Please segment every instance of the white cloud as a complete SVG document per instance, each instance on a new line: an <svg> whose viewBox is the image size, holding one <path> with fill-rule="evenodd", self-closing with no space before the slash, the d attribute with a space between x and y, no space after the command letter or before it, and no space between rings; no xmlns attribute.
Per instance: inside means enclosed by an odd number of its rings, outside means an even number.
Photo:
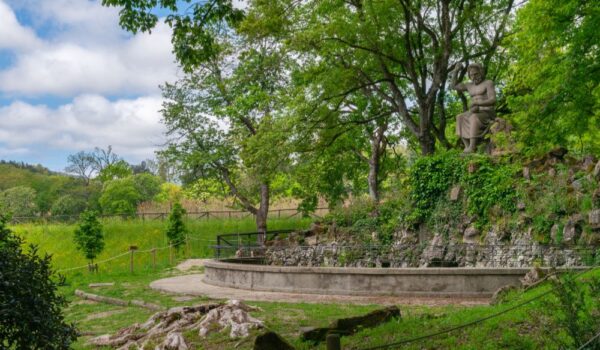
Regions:
<svg viewBox="0 0 600 350"><path fill-rule="evenodd" d="M3 49L15 50L20 51L38 47L41 45L41 41L37 37L34 32L34 31L21 25L18 21L14 13L9 6L0 0L0 50Z"/></svg>
<svg viewBox="0 0 600 350"><path fill-rule="evenodd" d="M0 72L0 91L9 96L52 96L71 97L86 93L117 95L121 94L136 95L157 93L159 84L176 79L177 68L174 57L171 52L171 30L165 23L160 23L151 34L143 33L133 36L119 29L117 9L102 7L99 2L92 2L85 0L25 1L26 8L47 23L52 23L54 29L47 29L51 35L43 40L35 36L32 30L19 25L13 11L0 1L0 20L3 12L7 18L12 18L15 25L9 27L19 28L33 38L28 39L31 43L23 46L22 50L16 53L13 65ZM2 44L2 29L0 29L0 48ZM11 41L22 42L13 35Z"/></svg>
<svg viewBox="0 0 600 350"><path fill-rule="evenodd" d="M20 149L23 153L26 149L41 145L49 150L63 150L74 152L112 145L116 153L132 161L137 161L153 156L153 152L164 142L164 127L160 122L160 111L162 100L159 96L154 96L110 101L99 95L82 95L74 99L72 103L53 108L42 105L33 105L18 101L0 109L0 144L4 145L4 151Z"/></svg>

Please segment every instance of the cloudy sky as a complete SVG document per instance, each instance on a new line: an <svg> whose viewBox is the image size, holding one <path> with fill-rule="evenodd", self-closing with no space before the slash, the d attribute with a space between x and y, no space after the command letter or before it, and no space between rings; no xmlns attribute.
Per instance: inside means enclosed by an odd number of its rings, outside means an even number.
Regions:
<svg viewBox="0 0 600 350"><path fill-rule="evenodd" d="M99 0L0 0L0 159L22 161L35 164L39 163L53 170L63 171L68 155L81 150L91 150L96 146L104 148L111 144L115 152L130 162L137 162L153 156L164 140L159 111L161 104L159 84L176 79L180 73L171 52L170 29L162 23L150 34L131 35L118 27L118 9L101 7Z"/></svg>

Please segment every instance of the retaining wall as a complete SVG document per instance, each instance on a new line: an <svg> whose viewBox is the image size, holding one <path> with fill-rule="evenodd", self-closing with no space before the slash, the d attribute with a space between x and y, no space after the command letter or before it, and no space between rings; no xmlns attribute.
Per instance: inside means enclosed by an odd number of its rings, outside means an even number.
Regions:
<svg viewBox="0 0 600 350"><path fill-rule="evenodd" d="M218 286L260 291L319 294L389 296L450 297L490 297L497 289L506 285L520 285L520 279L530 270L526 268L350 268L328 267L287 267L231 263L213 260L205 262L205 283Z"/></svg>

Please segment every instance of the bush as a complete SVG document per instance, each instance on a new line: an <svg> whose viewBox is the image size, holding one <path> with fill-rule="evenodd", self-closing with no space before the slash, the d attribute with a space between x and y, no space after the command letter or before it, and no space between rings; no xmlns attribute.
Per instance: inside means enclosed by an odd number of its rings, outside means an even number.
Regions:
<svg viewBox="0 0 600 350"><path fill-rule="evenodd" d="M515 188L516 181L514 177L516 170L512 165L498 164L494 164L489 158L485 157L477 160L473 162L476 168L474 172L465 174L464 179L465 189L465 193L468 198L467 210L470 215L477 215L481 223L487 221L490 211L493 207L497 207L507 212L514 212L516 208L517 192Z"/></svg>
<svg viewBox="0 0 600 350"><path fill-rule="evenodd" d="M96 212L92 211L85 211L80 215L79 225L74 234L74 240L78 250L82 251L87 259L93 264L93 260L101 253L104 248L104 240L101 223L98 221Z"/></svg>
<svg viewBox="0 0 600 350"><path fill-rule="evenodd" d="M76 198L70 195L63 195L56 200L53 204L51 208L51 212L53 216L68 215L78 215L85 210L87 204L84 200Z"/></svg>
<svg viewBox="0 0 600 350"><path fill-rule="evenodd" d="M180 203L175 203L169 216L168 220L168 224L166 234L170 244L171 244L178 249L183 243L186 231L185 225L183 221L183 217L186 212Z"/></svg>
<svg viewBox="0 0 600 350"><path fill-rule="evenodd" d="M419 158L412 166L409 173L409 177L410 195L414 205L414 209L408 221L412 221L416 223L422 222L430 216L436 204L442 196L445 196L451 185L459 182L465 170L465 166L464 161L457 152L446 152L431 156Z"/></svg>
<svg viewBox="0 0 600 350"><path fill-rule="evenodd" d="M0 204L14 216L20 216L24 217L29 216L33 216L37 214L38 210L36 202L36 191L32 188L25 186L17 186L8 189L0 193Z"/></svg>
<svg viewBox="0 0 600 350"><path fill-rule="evenodd" d="M67 304L65 298L57 295L57 283L52 280L51 257L47 255L39 258L36 246L31 246L27 253L22 250L23 242L21 238L14 236L7 226L7 217L0 214L0 347L10 349L69 349L72 342L76 340L77 334L74 326L65 322L61 309Z"/></svg>

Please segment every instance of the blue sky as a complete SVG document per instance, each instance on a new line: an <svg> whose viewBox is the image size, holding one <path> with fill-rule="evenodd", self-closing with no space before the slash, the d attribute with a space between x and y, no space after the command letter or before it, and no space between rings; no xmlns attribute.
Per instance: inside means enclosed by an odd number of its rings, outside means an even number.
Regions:
<svg viewBox="0 0 600 350"><path fill-rule="evenodd" d="M112 145L114 152L133 163L155 156L154 152L164 143L164 128L160 123L160 109L162 101L158 86L166 81L175 81L180 73L171 52L170 29L162 23L150 34L131 35L118 27L118 9L101 7L99 0L0 0L0 159L22 161L46 166L59 172L64 169L68 155L79 151Z"/></svg>

